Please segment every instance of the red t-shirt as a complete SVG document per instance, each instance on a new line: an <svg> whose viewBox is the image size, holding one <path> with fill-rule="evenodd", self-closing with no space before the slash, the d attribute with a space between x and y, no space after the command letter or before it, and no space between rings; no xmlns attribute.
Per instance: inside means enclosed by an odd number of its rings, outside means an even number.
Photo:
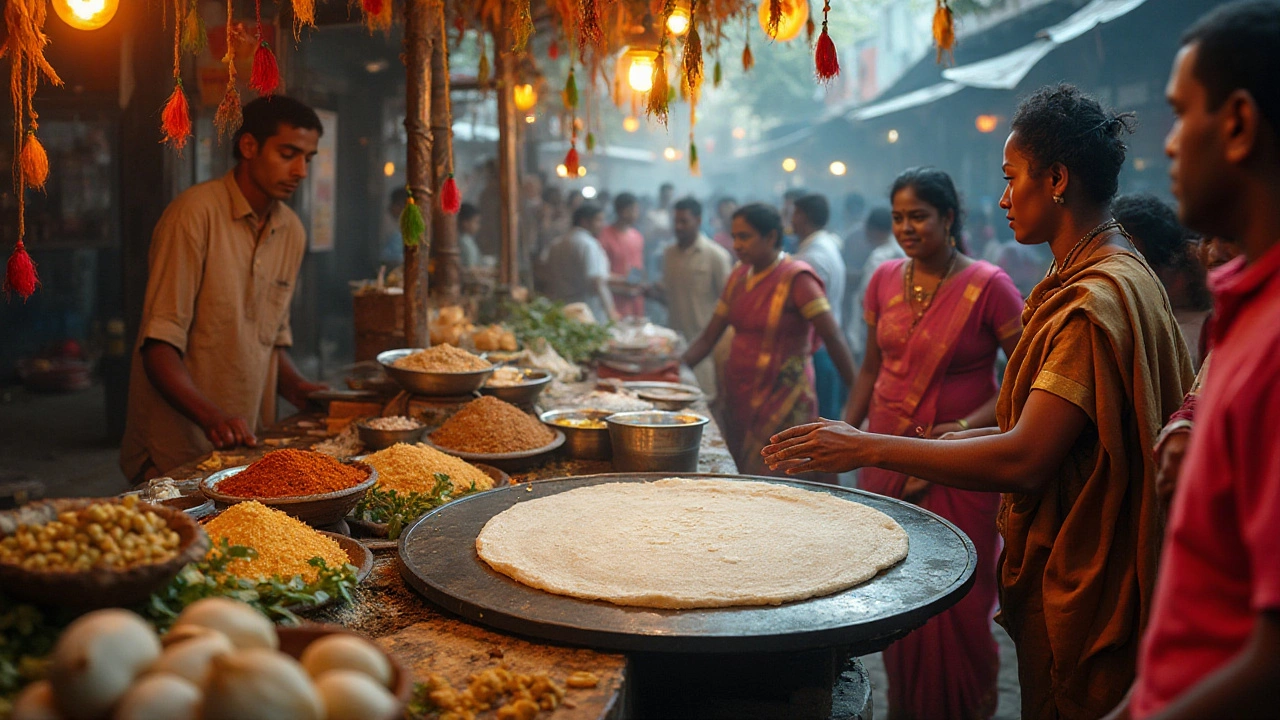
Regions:
<svg viewBox="0 0 1280 720"><path fill-rule="evenodd" d="M610 225L603 228L598 239L609 259L611 274L627 278L633 269L638 269L643 273L644 265L644 238L637 229L631 228L621 231ZM615 306L619 314L625 317L644 317L644 298L640 296L630 296L614 293Z"/></svg>
<svg viewBox="0 0 1280 720"><path fill-rule="evenodd" d="M1248 267L1240 257L1211 276L1216 298L1213 363L1199 400L1191 447L1181 472L1164 547L1152 617L1144 638L1130 713L1142 719L1158 712L1239 654L1251 635L1260 612L1280 609L1280 382L1280 277L1280 246Z"/></svg>

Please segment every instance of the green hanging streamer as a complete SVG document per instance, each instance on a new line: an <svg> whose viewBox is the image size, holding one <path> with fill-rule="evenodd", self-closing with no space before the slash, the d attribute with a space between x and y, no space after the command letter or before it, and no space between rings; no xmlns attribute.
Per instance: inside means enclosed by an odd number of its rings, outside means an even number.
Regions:
<svg viewBox="0 0 1280 720"><path fill-rule="evenodd" d="M426 231L424 218L411 193L408 199L399 219L399 224L403 242L408 247L416 247L421 241Z"/></svg>
<svg viewBox="0 0 1280 720"><path fill-rule="evenodd" d="M594 133L589 132L586 137L586 147L589 152L594 151L595 145L595 138Z"/></svg>
<svg viewBox="0 0 1280 720"><path fill-rule="evenodd" d="M690 168L692 174L696 176L700 174L700 169L696 144L691 140L689 148Z"/></svg>
<svg viewBox="0 0 1280 720"><path fill-rule="evenodd" d="M576 109L578 105L579 97L575 73L571 67L565 88L565 104L568 109Z"/></svg>
<svg viewBox="0 0 1280 720"><path fill-rule="evenodd" d="M713 87L719 88L722 80L722 70L720 61L718 59L713 66Z"/></svg>

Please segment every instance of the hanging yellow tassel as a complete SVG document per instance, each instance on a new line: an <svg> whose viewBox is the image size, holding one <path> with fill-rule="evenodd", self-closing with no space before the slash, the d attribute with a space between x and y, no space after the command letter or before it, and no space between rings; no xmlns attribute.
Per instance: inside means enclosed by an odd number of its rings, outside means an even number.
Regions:
<svg viewBox="0 0 1280 720"><path fill-rule="evenodd" d="M526 51L529 39L534 34L534 23L531 15L530 0L518 0L516 23L513 32L513 50L517 53L522 53Z"/></svg>
<svg viewBox="0 0 1280 720"><path fill-rule="evenodd" d="M315 28L315 4L316 0L292 0L293 16L293 28L296 42L300 37L300 31L303 26Z"/></svg>
<svg viewBox="0 0 1280 720"><path fill-rule="evenodd" d="M691 27L685 43L683 58L683 65L684 77L690 97L697 97L702 84L704 75L704 64L701 41L696 27Z"/></svg>
<svg viewBox="0 0 1280 720"><path fill-rule="evenodd" d="M29 130L20 155L20 163L23 179L26 185L35 189L43 190L49 176L49 165L46 151L33 130Z"/></svg>
<svg viewBox="0 0 1280 720"><path fill-rule="evenodd" d="M183 24L182 39L181 45L184 52L196 55L200 54L207 46L207 32L205 24L195 2L192 2Z"/></svg>
<svg viewBox="0 0 1280 720"><path fill-rule="evenodd" d="M224 96L215 113L214 124L220 138L233 136L242 123L243 119L241 100L233 79L228 85Z"/></svg>
<svg viewBox="0 0 1280 720"><path fill-rule="evenodd" d="M954 25L954 16L949 4L949 0L936 0L936 7L933 22L933 35L936 47L936 63L942 64L944 53L954 62L953 49L956 41Z"/></svg>
<svg viewBox="0 0 1280 720"><path fill-rule="evenodd" d="M482 47L477 73L477 83L483 90L489 81L491 73L491 65L487 54Z"/></svg>
<svg viewBox="0 0 1280 720"><path fill-rule="evenodd" d="M654 117L665 126L668 121L670 88L665 66L665 47L659 53L656 59L651 90L650 89L646 113L649 117Z"/></svg>

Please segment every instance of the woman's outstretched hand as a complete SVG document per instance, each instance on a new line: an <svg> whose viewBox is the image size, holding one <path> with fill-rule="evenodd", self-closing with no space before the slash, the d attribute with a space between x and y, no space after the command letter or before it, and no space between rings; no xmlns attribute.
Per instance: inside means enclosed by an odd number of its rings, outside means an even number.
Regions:
<svg viewBox="0 0 1280 720"><path fill-rule="evenodd" d="M853 470L866 465L865 455L868 435L843 422L821 419L814 423L795 426L773 436L761 452L767 465L774 470L783 470L789 475L811 472L838 473Z"/></svg>

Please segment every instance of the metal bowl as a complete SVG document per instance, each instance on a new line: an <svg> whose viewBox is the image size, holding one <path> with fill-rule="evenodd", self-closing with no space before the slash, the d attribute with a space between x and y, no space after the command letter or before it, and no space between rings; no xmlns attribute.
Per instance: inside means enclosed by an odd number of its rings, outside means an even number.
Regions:
<svg viewBox="0 0 1280 720"><path fill-rule="evenodd" d="M519 472L541 463L553 452L565 443L565 434L558 428L554 428L555 438L546 446L529 450L496 454L463 452L434 444L429 435L424 438L422 444L444 453L464 460L474 465L485 464L507 472Z"/></svg>
<svg viewBox="0 0 1280 720"><path fill-rule="evenodd" d="M683 410L706 398L701 389L696 386L677 383L653 381L633 381L624 383L624 387L635 392L640 399L651 402L657 409L670 411Z"/></svg>
<svg viewBox="0 0 1280 720"><path fill-rule="evenodd" d="M563 432L566 438L565 451L568 456L575 459L594 460L609 460L612 456L612 446L608 426L596 429L569 426L556 423L557 419L589 419L602 421L613 413L605 410L579 409L561 409L545 412L539 418L551 428Z"/></svg>
<svg viewBox="0 0 1280 720"><path fill-rule="evenodd" d="M406 430L382 430L370 427L360 421L357 425L357 431L361 442L369 451L378 451L399 443L413 444L419 441L428 428L425 424L419 423L419 427Z"/></svg>
<svg viewBox="0 0 1280 720"><path fill-rule="evenodd" d="M390 377L394 379L404 390L420 395L445 397L470 395L484 385L493 371L493 367L481 370L454 373L418 371L398 368L393 365L395 361L420 351L422 348L403 348L380 353L376 358Z"/></svg>
<svg viewBox="0 0 1280 720"><path fill-rule="evenodd" d="M709 418L688 412L643 411L611 414L606 419L609 429L615 469L620 472L696 472L703 429L709 422Z"/></svg>
<svg viewBox="0 0 1280 720"><path fill-rule="evenodd" d="M483 395L491 395L511 404L519 406L524 405L533 405L543 390L553 379L551 373L545 370L538 369L516 368L521 370L524 376L524 382L511 386L492 386L487 383L479 389Z"/></svg>
<svg viewBox="0 0 1280 720"><path fill-rule="evenodd" d="M365 480L349 488L329 493L306 496L286 497L244 497L225 494L217 490L218 484L224 479L244 471L248 465L231 468L214 473L200 482L200 490L220 506L225 507L254 499L264 505L284 512L314 527L323 527L336 524L343 519L377 481L377 471L365 463L351 462L347 464L367 471L369 476Z"/></svg>

